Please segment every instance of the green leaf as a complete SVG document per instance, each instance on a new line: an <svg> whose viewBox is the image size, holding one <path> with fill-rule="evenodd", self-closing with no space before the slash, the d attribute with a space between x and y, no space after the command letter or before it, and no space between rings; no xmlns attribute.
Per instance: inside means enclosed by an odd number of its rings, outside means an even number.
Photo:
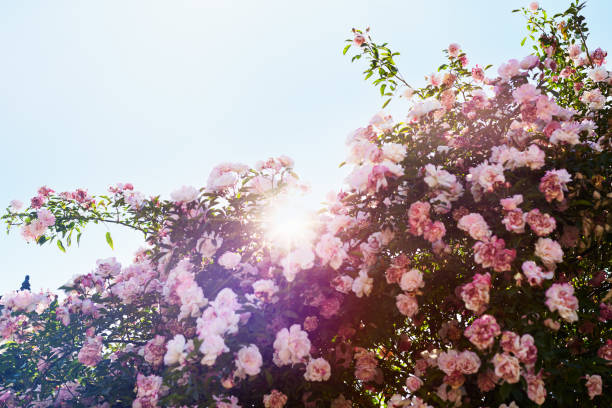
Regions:
<svg viewBox="0 0 612 408"><path fill-rule="evenodd" d="M106 240L109 246L114 250L113 241L110 232L107 232L106 235Z"/></svg>
<svg viewBox="0 0 612 408"><path fill-rule="evenodd" d="M524 37L521 42L521 46L525 46L524 45L526 41L527 37Z"/></svg>
<svg viewBox="0 0 612 408"><path fill-rule="evenodd" d="M60 250L65 253L66 251L66 250L63 245L61 241L61 240L58 239L56 242L57 242L57 245Z"/></svg>
<svg viewBox="0 0 612 408"><path fill-rule="evenodd" d="M343 50L343 55L345 55L349 49L351 45L352 44L348 44Z"/></svg>
<svg viewBox="0 0 612 408"><path fill-rule="evenodd" d="M382 110L383 109L389 104L392 99L393 98L389 98L382 106Z"/></svg>

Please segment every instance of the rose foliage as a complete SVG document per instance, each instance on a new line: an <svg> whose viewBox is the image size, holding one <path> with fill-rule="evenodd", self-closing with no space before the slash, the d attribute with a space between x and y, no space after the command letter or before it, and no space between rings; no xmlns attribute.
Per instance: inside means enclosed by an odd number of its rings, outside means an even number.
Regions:
<svg viewBox="0 0 612 408"><path fill-rule="evenodd" d="M445 52L447 61L431 74L425 87L412 89L402 78L387 44L377 45L366 31L355 30L344 52L354 49L354 59L368 60L365 75L388 98L400 93L412 103L405 121L396 121L382 112L349 136L347 165L353 166L342 191L329 196L326 208L290 236L279 240L270 221L274 208L303 190L287 157L270 159L253 167L228 162L214 168L204 188L180 187L167 200L141 195L129 184L115 185L106 196L90 196L86 190L58 193L43 186L25 209L13 201L3 218L9 227L19 228L25 239L42 244L54 241L64 251L89 223L116 223L142 232L147 243L128 266L113 259L98 260L96 267L65 284L62 295L21 290L3 295L0 301L0 405L10 407L294 407L412 407L611 406L610 379L612 361L611 250L611 74L605 67L606 51L587 48L587 28L576 2L565 12L550 17L536 5L516 11L525 15L532 53L521 60L512 59L500 65L496 75L487 76L487 67L471 66L460 46L452 43Z"/></svg>

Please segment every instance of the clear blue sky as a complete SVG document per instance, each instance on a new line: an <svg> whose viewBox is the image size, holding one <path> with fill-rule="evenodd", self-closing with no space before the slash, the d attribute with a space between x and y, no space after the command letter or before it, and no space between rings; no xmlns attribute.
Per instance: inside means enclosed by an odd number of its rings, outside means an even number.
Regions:
<svg viewBox="0 0 612 408"><path fill-rule="evenodd" d="M344 140L349 131L366 123L382 102L375 89L361 78L362 65L353 64L340 53L351 28L370 26L377 41L387 41L402 54L398 60L404 76L417 87L423 84L423 78L442 62L441 50L453 41L462 45L472 64L498 63L526 55L529 49L519 47L525 25L522 16L509 12L529 1L358 1L205 1L114 1L93 2L57 1L0 1L0 149L0 203L2 207L15 197L26 202L43 183L59 191L85 187L92 193L103 193L110 184L130 181L143 193L168 195L174 188L186 184L203 186L213 165L223 161L238 161L253 164L260 159L285 154L295 158L298 173L313 185L313 201L319 201L327 191L338 188L345 174L336 167L345 157ZM91 271L97 258L115 256L126 263L141 243L138 235L113 229L116 251L105 246L104 227L89 228L80 245L63 254L54 246L38 247L24 243L17 231L9 236L0 235L0 293L19 287L24 275L31 274L33 289L56 288L75 274ZM609 27L612 5L608 0L590 0L586 12L592 32L590 45L612 51L612 33ZM568 1L540 1L551 12L566 8ZM403 117L408 107L398 100L390 107L395 116Z"/></svg>

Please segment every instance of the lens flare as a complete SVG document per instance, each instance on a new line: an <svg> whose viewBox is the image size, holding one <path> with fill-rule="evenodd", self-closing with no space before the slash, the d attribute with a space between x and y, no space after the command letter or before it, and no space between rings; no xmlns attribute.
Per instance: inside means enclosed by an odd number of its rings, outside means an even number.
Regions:
<svg viewBox="0 0 612 408"><path fill-rule="evenodd" d="M266 239L273 245L286 249L302 245L309 245L314 239L314 228L316 217L315 212L310 208L306 204L302 197L296 196L279 196L267 209L264 214L263 222L266 233Z"/></svg>

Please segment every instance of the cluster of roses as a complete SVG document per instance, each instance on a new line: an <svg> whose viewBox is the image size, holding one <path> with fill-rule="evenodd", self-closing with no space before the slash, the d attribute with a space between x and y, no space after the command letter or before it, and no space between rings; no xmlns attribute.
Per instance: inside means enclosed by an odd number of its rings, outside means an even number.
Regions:
<svg viewBox="0 0 612 408"><path fill-rule="evenodd" d="M559 368L571 349L582 382L573 392L574 400L584 394L605 404L603 373L609 372L612 354L610 298L597 289L585 294L584 286L603 287L606 273L593 270L606 265L594 251L578 256L578 241L590 232L583 207L571 201L580 195L573 183L586 177L577 173L578 161L597 158L589 165L610 177L605 161L611 142L605 138L611 78L604 66L606 53L599 49L584 56L576 44L561 45L547 39L540 53L499 65L498 78L488 79L480 66L467 71L468 59L456 43L448 46L449 71L430 75L427 88L406 91L405 96L419 95L402 124L382 112L348 137L348 163L355 166L346 179L346 191L331 196L313 237L291 245L274 245L260 233L258 211L281 188L303 189L291 170L293 162L285 156L258 163L255 168L227 162L214 168L204 189L184 186L171 193L171 202L149 200L127 183L110 188L114 201L125 203L133 215L148 206L160 208L165 220L148 240L152 247L137 254L133 264L124 268L113 259L99 261L95 271L74 278L64 299L22 290L1 298L0 332L6 343L27 347L27 341L58 323L82 337L76 350L62 346L30 351L38 373L45 375L59 359L76 359L85 369L51 390L0 383L0 404L50 406L75 402L108 408L109 396L87 394L99 366L110 363L117 384L128 377L134 387L126 400L136 407L211 405L222 408L258 405L279 408L301 401L307 408L322 404L343 408L383 401L390 407L458 406L465 404L516 406L515 399L524 404L560 403ZM9 216L21 218L24 237L38 241L59 222L48 203L56 199L78 203L85 212L97 203L83 190L53 197L53 190L42 188L22 217L15 202ZM609 237L609 203L590 184L586 194L599 202L588 209ZM547 89L543 76L551 74L554 85L571 81L572 102L564 102ZM374 47L367 35L356 31L353 43L366 52ZM54 322L40 322L48 314ZM556 356L547 362L542 355Z"/></svg>

